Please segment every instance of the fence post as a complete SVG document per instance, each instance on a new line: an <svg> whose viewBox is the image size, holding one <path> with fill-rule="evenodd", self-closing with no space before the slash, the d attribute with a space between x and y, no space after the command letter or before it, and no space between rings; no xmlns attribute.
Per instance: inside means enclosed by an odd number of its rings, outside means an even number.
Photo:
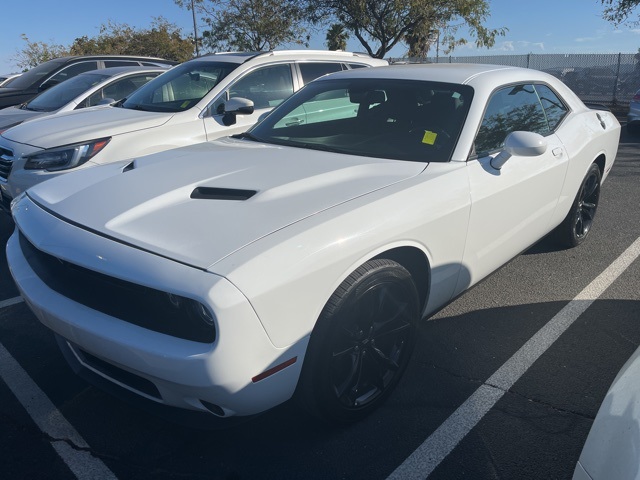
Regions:
<svg viewBox="0 0 640 480"><path fill-rule="evenodd" d="M618 58L616 75L615 77L613 89L613 107L617 106L617 93L619 81L620 72L621 64L621 59L622 53L620 52L619 51Z"/></svg>
<svg viewBox="0 0 640 480"><path fill-rule="evenodd" d="M525 68L530 68L530 62L531 54L530 52L527 56L527 67Z"/></svg>

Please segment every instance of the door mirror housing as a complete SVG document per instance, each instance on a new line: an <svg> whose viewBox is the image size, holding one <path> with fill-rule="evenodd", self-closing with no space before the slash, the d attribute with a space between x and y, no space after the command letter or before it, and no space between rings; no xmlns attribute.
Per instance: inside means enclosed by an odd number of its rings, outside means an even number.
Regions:
<svg viewBox="0 0 640 480"><path fill-rule="evenodd" d="M548 145L547 140L538 133L523 131L516 131L508 134L505 140L503 151L491 160L491 166L499 171L509 158L514 155L519 156L532 157L541 155L546 152Z"/></svg>
<svg viewBox="0 0 640 480"><path fill-rule="evenodd" d="M248 99L240 97L235 97L228 100L224 105L224 115L222 121L225 126L230 126L236 124L236 115L251 115L254 111L254 102Z"/></svg>

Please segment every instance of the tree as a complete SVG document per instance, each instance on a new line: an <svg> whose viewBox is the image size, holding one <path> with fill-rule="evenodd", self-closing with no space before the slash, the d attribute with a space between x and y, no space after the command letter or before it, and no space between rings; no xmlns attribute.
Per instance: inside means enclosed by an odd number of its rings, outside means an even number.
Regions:
<svg viewBox="0 0 640 480"><path fill-rule="evenodd" d="M256 51L271 50L286 44L295 44L308 46L309 37L305 24L304 15L305 11L300 1L293 0L195 0L174 0L177 5L191 10L192 6L198 11L207 27L203 32L203 45L207 48L214 51L227 50Z"/></svg>
<svg viewBox="0 0 640 480"><path fill-rule="evenodd" d="M345 31L344 26L338 23L331 25L331 26L327 32L326 37L326 42L328 50L346 50L347 46L347 41L349 37L348 33Z"/></svg>
<svg viewBox="0 0 640 480"><path fill-rule="evenodd" d="M24 33L20 36L28 45L22 50L17 51L16 55L12 59L18 67L23 69L25 71L51 59L69 55L69 49L63 46L56 44L48 44L40 41L38 42L31 41Z"/></svg>
<svg viewBox="0 0 640 480"><path fill-rule="evenodd" d="M605 7L603 14L603 16L606 20L615 24L616 26L626 22L638 5L640 5L640 0L600 0ZM635 24L640 23L640 19L635 20L629 22Z"/></svg>
<svg viewBox="0 0 640 480"><path fill-rule="evenodd" d="M153 19L150 29L137 30L126 24L117 24L110 21L100 27L100 35L90 38L86 36L75 39L70 49L71 54L78 55L103 54L134 55L153 56L181 62L192 58L194 46L191 39L182 37L180 28L169 22L161 16Z"/></svg>
<svg viewBox="0 0 640 480"><path fill-rule="evenodd" d="M456 46L467 41L463 38L456 38L455 34L460 27L465 25L469 28L469 32L478 47L491 47L495 42L495 37L506 33L506 28L488 29L483 24L489 16L489 0L382 0L376 1L354 0L307 0L308 15L314 23L325 22L329 19L336 19L355 35L368 53L375 57L382 58L397 44L412 41L416 44L421 42L424 48L427 32L438 31L446 28L451 33L443 39L448 49L452 49Z"/></svg>

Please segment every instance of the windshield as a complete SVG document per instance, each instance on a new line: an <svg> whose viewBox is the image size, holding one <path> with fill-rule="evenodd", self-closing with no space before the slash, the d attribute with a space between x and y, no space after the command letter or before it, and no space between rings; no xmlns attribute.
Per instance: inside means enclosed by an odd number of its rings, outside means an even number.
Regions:
<svg viewBox="0 0 640 480"><path fill-rule="evenodd" d="M23 108L27 110L47 112L55 111L64 106L81 94L110 77L110 75L95 73L83 74L71 78L43 92L27 103Z"/></svg>
<svg viewBox="0 0 640 480"><path fill-rule="evenodd" d="M24 73L15 79L11 84L9 88L22 89L26 89L34 86L38 84L49 76L49 74L59 68L66 60L63 58L48 61L37 66Z"/></svg>
<svg viewBox="0 0 640 480"><path fill-rule="evenodd" d="M270 143L356 155L423 162L450 160L469 108L473 92L471 86L423 81L388 79L341 79L312 82L277 108L260 123L250 130L250 138Z"/></svg>
<svg viewBox="0 0 640 480"><path fill-rule="evenodd" d="M206 61L189 61L170 70L143 86L128 98L121 106L125 108L156 112L178 112L187 110L196 104L213 88L232 71L237 68L238 64Z"/></svg>

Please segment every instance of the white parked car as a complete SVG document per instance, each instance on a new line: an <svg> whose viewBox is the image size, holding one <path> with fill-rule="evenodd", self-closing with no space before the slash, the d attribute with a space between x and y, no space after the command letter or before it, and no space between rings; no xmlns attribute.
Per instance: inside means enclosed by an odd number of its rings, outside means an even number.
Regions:
<svg viewBox="0 0 640 480"><path fill-rule="evenodd" d="M132 93L138 88L168 69L168 67L152 67L132 66L130 67L113 67L85 72L71 78L44 91L32 99L20 105L0 109L0 133L25 121L56 114L101 105L107 105L123 99Z"/></svg>
<svg viewBox="0 0 640 480"><path fill-rule="evenodd" d="M99 111L78 111L17 126L2 133L0 140L0 188L3 206L7 210L11 199L35 184L70 171L113 162L214 139L246 130L267 112L305 84L323 74L360 67L387 65L388 62L362 54L309 50L305 51L277 51L258 54L252 53L215 54L191 60L173 68L166 74L149 83L121 103ZM234 125L228 125L224 107L229 100L238 97L248 100L238 106L244 114L238 115Z"/></svg>
<svg viewBox="0 0 640 480"><path fill-rule="evenodd" d="M55 332L70 364L114 389L125 389L148 401L225 417L256 414L297 395L314 413L335 421L353 421L369 413L387 397L402 375L415 341L417 323L553 230L562 244L573 247L588 237L597 208L601 182L606 179L617 154L620 126L612 113L588 109L561 81L536 70L477 65L407 65L354 70L321 77L290 97L261 122L243 134L66 175L33 187L14 201L12 211L17 228L7 245L8 264L21 293L42 323Z"/></svg>
<svg viewBox="0 0 640 480"><path fill-rule="evenodd" d="M640 390L639 386L640 372L640 349L637 349L625 364L615 378L601 405L587 438L574 472L573 480L596 480L619 479L629 480L640 479L640 456L639 443L640 421Z"/></svg>

